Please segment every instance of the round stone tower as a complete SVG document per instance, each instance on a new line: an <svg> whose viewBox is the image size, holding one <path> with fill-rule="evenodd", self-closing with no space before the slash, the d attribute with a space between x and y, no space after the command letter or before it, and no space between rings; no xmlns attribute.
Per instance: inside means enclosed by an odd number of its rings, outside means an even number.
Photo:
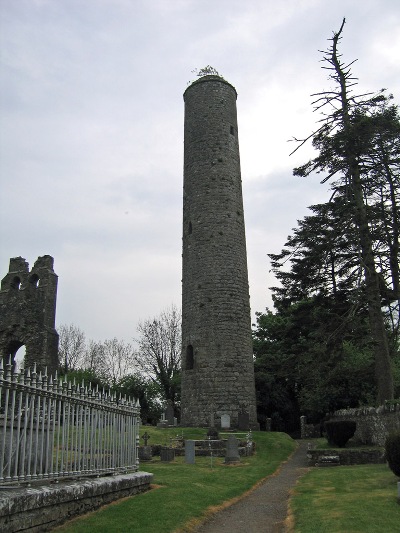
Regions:
<svg viewBox="0 0 400 533"><path fill-rule="evenodd" d="M183 224L182 337L183 344L181 418L182 425L197 426L221 425L226 427L250 426L257 427L248 279L236 104L237 93L234 87L218 75L207 75L193 82L185 92Z"/></svg>

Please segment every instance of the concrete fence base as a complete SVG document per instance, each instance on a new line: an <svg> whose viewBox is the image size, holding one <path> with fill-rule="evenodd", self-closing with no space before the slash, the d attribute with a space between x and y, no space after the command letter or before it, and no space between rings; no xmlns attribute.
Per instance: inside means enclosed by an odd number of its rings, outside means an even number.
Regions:
<svg viewBox="0 0 400 533"><path fill-rule="evenodd" d="M153 475L145 472L137 472L130 474L125 474L89 479L69 481L63 481L57 484L43 484L30 488L17 487L0 488L0 532L5 533L11 533L22 531L31 533L49 531L56 526L74 517L94 510L117 499L149 490Z"/></svg>

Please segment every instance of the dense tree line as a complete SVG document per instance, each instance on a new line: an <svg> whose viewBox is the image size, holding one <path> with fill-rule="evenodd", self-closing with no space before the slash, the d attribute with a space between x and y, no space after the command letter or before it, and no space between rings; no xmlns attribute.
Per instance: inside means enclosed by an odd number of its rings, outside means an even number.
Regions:
<svg viewBox="0 0 400 533"><path fill-rule="evenodd" d="M127 395L140 400L142 420L149 423L155 423L159 420L163 407L167 401L171 400L177 413L179 412L180 387L180 359L181 355L180 312L173 306L169 309L164 311L157 317L143 321L138 326L139 337L136 341L136 345L115 338L102 341L86 341L84 332L75 325L61 325L58 329L60 339L59 344L59 367L62 376L69 380L83 381L99 387L110 389L119 395Z"/></svg>
<svg viewBox="0 0 400 533"><path fill-rule="evenodd" d="M399 240L400 128L399 109L385 93L355 95L353 91L356 84L349 65L343 63L338 48L344 26L344 20L340 30L333 35L331 48L323 54L323 67L327 68L334 83L333 90L315 94L314 108L323 113L318 128L306 139L299 140L295 151L309 139L319 155L294 170L294 175L304 177L321 172L323 184L331 179L331 197L328 202L310 207L311 214L299 221L280 254L269 254L273 271L280 285L272 288L275 312L258 313L254 339L259 410L262 418L271 417L279 424L295 426L299 414L307 414L315 420L338 408L363 404L380 404L399 395L399 299ZM288 418L293 417L292 425Z"/></svg>

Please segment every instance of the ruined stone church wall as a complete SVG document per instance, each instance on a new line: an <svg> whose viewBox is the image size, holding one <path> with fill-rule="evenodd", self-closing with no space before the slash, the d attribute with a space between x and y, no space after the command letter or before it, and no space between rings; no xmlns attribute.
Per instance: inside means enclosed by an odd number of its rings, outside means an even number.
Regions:
<svg viewBox="0 0 400 533"><path fill-rule="evenodd" d="M58 362L58 335L55 329L56 303L58 278L53 269L54 260L51 256L45 255L37 259L31 270L23 257L10 258L9 271L1 282L0 297L0 356L5 357L11 356L13 361L17 350L22 346L26 346L25 367L31 367L36 362L39 370L47 367L49 373L53 374L57 370Z"/></svg>

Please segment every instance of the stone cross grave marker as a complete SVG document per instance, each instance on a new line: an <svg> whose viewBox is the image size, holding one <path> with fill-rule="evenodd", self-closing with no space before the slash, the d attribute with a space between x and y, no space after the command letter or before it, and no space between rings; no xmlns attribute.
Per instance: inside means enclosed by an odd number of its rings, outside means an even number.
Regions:
<svg viewBox="0 0 400 533"><path fill-rule="evenodd" d="M144 461L150 461L152 458L152 450L151 446L148 445L148 441L150 438L150 436L146 431L142 437L142 438L144 442L144 446L139 446L138 452L139 456L139 460Z"/></svg>

